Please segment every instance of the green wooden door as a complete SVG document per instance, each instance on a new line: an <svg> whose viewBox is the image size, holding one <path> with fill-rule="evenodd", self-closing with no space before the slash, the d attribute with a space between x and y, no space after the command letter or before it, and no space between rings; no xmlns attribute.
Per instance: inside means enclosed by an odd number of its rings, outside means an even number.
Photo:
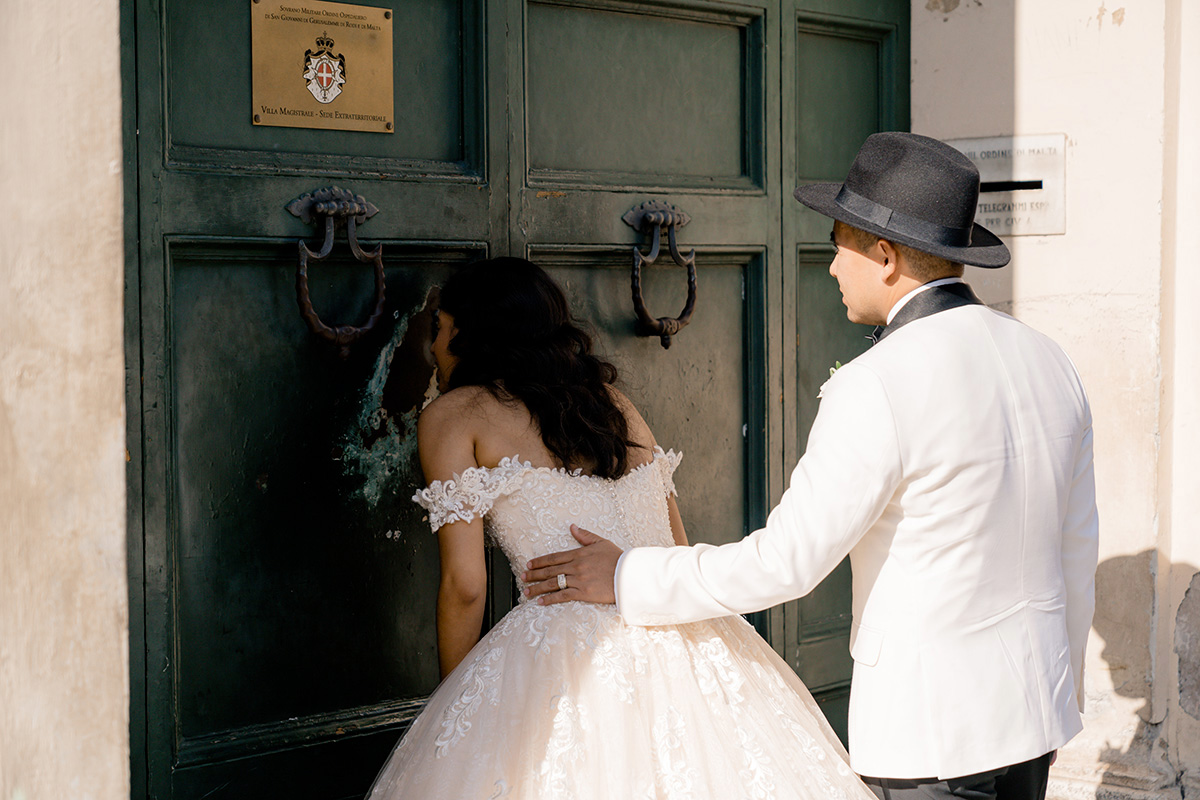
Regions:
<svg viewBox="0 0 1200 800"><path fill-rule="evenodd" d="M520 109L509 170L512 248L555 270L583 315L597 326L604 347L621 369L629 392L662 445L685 454L677 475L681 511L692 540L718 543L738 539L761 523L768 499L768 463L781 461L779 436L770 430L767 387L777 377L767 365L768 352L778 348L779 310L768 305L768 284L780 281L779 237L780 177L766 165L777 162L778 132L779 74L767 43L778 40L778 18L769 4L554 2L514 6L513 28L525 33L511 49L511 103ZM692 322L664 350L657 337L636 336L629 287L633 245L647 251L649 241L622 221L624 213L647 200L663 200L686 212L692 220L677 233L683 252L695 249L699 298ZM656 266L646 268L642 287L652 316L678 315L686 300L685 271L672 263L665 246Z"/></svg>
<svg viewBox="0 0 1200 800"><path fill-rule="evenodd" d="M125 7L128 151L137 168L129 190L130 530L133 795L159 798L358 797L437 681L432 611L437 581L436 542L409 496L420 483L413 426L433 369L426 353L430 291L457 264L489 254L524 254L554 271L617 365L661 443L686 453L678 475L682 510L693 541L732 541L760 524L801 452L822 372L861 348L860 333L847 323L828 274L827 223L800 211L790 194L795 182L839 176L866 132L903 126L907 118L907 2L714 2L359 0L394 11L396 129L392 135L258 127L250 123L249 0L136 0ZM293 287L297 239L316 235L283 209L293 197L333 183L362 194L381 209L358 233L367 245L383 244L389 295L382 324L344 359L306 331L297 311ZM634 334L629 293L631 250L642 238L620 220L628 209L651 198L671 202L691 215L680 246L697 251L700 297L693 320L668 349ZM757 616L756 622L839 718L847 682L848 580L842 571L810 598ZM326 319L357 323L370 311L372 279L339 238L333 259L310 268L314 302ZM644 277L646 300L654 315L676 314L684 301L684 274L664 256ZM512 603L508 571L496 563L491 620Z"/></svg>
<svg viewBox="0 0 1200 800"><path fill-rule="evenodd" d="M784 269L781 296L784 329L789 339L782 361L785 412L783 416L784 461L789 469L798 461L817 410L819 390L834 363L846 363L867 348L869 328L849 323L833 278L829 274L831 221L801 206L790 195L790 186L815 181L841 181L863 139L877 130L907 130L909 118L909 3L879 0L798 0L788 14L789 28L782 41L783 71L790 81L783 91L783 151L780 159L789 189L782 211ZM852 662L848 650L850 622L850 568L847 560L808 597L784 605L773 619L772 640L804 680L844 740Z"/></svg>

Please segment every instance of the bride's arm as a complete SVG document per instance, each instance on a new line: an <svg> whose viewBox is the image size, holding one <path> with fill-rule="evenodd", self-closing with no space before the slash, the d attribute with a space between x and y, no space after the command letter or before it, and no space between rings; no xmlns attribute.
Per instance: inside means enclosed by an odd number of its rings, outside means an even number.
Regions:
<svg viewBox="0 0 1200 800"><path fill-rule="evenodd" d="M681 546L686 546L689 544L680 513L677 506L676 500L674 495L669 495L667 499L668 509L672 533L675 544Z"/></svg>
<svg viewBox="0 0 1200 800"><path fill-rule="evenodd" d="M483 519L477 516L469 522L459 521L444 525L438 530L441 567L436 616L439 665L443 679L459 664L480 638L486 597L486 572ZM452 480L467 468L478 466L474 453L474 438L452 403L440 402L452 399L444 396L426 408L418 422L418 447L423 472L427 482Z"/></svg>
<svg viewBox="0 0 1200 800"><path fill-rule="evenodd" d="M480 638L485 606L486 588L483 524L479 517L469 523L457 522L443 526L439 531L439 550L441 558L441 577L437 601L436 619L439 662L441 677L446 677L465 657Z"/></svg>

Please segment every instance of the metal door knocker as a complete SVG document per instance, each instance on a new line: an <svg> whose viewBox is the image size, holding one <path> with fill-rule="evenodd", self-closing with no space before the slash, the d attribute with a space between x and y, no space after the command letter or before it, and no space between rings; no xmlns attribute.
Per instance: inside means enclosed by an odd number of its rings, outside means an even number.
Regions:
<svg viewBox="0 0 1200 800"><path fill-rule="evenodd" d="M672 337L688 324L695 307L697 286L694 248L686 257L679 252L676 239L676 229L684 226L691 220L687 214L674 206L661 201L648 201L628 211L622 218L624 222L640 232L649 232L653 235L649 254L643 254L635 244L631 282L633 306L637 318L636 331L639 336L659 336L663 348L670 348ZM659 255L663 228L667 231L669 251L672 259L677 265L686 267L688 292L685 305L678 317L651 317L646 308L641 289L641 269L643 265L653 264Z"/></svg>
<svg viewBox="0 0 1200 800"><path fill-rule="evenodd" d="M323 218L325 232L324 241L318 253L312 251L303 240L299 240L299 264L296 277L297 298L301 315L312 332L340 348L339 353L342 358L348 357L350 345L370 331L382 316L385 302L385 282L381 243L372 252L364 251L357 240L356 227L378 213L379 209L363 197L335 186L331 186L305 194L289 203L285 208L305 223L320 226ZM328 325L319 318L310 299L307 270L309 260L324 260L332 251L336 228L344 226L352 254L360 262L374 264L375 288L375 306L367 322L359 327L347 325Z"/></svg>

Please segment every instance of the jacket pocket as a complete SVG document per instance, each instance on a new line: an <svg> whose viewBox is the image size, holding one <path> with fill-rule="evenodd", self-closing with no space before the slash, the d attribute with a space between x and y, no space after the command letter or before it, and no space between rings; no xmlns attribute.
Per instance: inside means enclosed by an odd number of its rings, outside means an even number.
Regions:
<svg viewBox="0 0 1200 800"><path fill-rule="evenodd" d="M852 624L850 638L850 653L854 661L865 666L875 666L878 660L884 635L882 631L862 625L856 622Z"/></svg>

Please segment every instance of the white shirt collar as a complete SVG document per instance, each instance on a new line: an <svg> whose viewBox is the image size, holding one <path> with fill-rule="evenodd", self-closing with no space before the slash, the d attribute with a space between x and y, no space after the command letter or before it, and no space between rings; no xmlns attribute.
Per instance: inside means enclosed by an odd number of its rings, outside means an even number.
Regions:
<svg viewBox="0 0 1200 800"><path fill-rule="evenodd" d="M958 277L950 277L932 281L922 285L911 291L904 296L892 307L887 316L887 323L889 324L902 307L918 294L928 289L939 286L956 283L964 283L963 279Z"/></svg>

